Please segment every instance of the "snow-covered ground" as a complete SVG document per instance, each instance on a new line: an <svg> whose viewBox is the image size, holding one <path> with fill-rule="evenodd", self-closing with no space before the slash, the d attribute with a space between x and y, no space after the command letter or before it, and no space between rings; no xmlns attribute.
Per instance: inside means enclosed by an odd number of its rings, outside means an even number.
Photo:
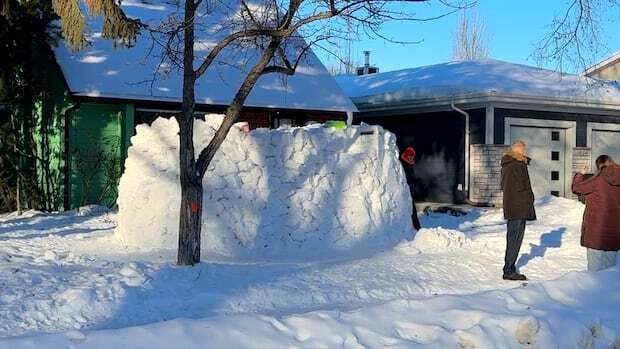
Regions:
<svg viewBox="0 0 620 349"><path fill-rule="evenodd" d="M526 285L501 280L505 230L500 209L471 209L466 216L458 217L435 213L421 218L425 228L412 239L344 258L335 252L323 259L295 263L277 259L252 261L205 257L204 262L194 267L174 266L175 250L124 249L113 233L118 215L95 207L62 214L29 213L0 216L0 348L266 348L523 348L620 348L620 269L593 274L585 272L585 250L579 246L579 228L583 206L575 201L546 197L537 202L539 220L528 226L519 265L532 281Z"/></svg>

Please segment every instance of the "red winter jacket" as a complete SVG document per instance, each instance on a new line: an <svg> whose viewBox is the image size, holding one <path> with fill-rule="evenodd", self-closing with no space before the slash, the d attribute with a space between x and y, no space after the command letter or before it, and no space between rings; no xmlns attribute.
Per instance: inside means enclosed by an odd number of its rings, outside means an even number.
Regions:
<svg viewBox="0 0 620 349"><path fill-rule="evenodd" d="M598 250L611 251L616 251L620 250L620 166L611 165L603 168L599 174L585 181L583 175L578 174L574 177L573 186L573 191L577 194L584 195L586 206L583 219L581 244L585 247Z"/></svg>

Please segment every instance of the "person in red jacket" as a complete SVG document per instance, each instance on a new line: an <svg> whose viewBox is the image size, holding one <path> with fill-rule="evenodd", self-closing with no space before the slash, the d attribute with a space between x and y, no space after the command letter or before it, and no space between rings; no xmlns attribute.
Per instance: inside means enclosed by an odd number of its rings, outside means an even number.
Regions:
<svg viewBox="0 0 620 349"><path fill-rule="evenodd" d="M575 175L573 182L573 193L585 196L586 207L583 215L581 245L587 248L588 271L598 271L615 266L617 261L617 252L620 248L620 168L609 155L601 155L596 159L597 174L589 179L585 180L584 176L588 169L585 165L580 172Z"/></svg>
<svg viewBox="0 0 620 349"><path fill-rule="evenodd" d="M413 209L412 216L412 221L413 225L416 230L421 230L421 225L419 219L417 215L417 210L415 205L414 192L414 169L416 154L415 148L411 145L408 145L402 153L400 158L404 169L412 200Z"/></svg>

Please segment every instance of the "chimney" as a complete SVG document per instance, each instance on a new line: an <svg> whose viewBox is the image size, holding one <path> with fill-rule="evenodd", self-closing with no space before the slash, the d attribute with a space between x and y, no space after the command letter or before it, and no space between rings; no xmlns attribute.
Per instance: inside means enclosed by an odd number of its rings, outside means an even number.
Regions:
<svg viewBox="0 0 620 349"><path fill-rule="evenodd" d="M370 65L370 55L371 51L364 51L364 65L360 67L357 67L356 72L358 76L361 75L365 75L372 74L380 72L379 71L378 67Z"/></svg>

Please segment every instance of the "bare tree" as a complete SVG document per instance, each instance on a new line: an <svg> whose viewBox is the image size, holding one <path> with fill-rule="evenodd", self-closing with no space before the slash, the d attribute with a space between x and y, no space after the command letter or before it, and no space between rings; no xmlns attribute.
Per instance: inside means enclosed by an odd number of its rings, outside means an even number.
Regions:
<svg viewBox="0 0 620 349"><path fill-rule="evenodd" d="M452 58L455 60L478 60L488 58L489 55L488 40L485 29L484 21L480 18L475 10L471 9L465 9L462 13L457 24L453 40L453 51Z"/></svg>
<svg viewBox="0 0 620 349"><path fill-rule="evenodd" d="M549 31L540 41L537 45L533 56L539 65L554 63L559 71L569 70L582 71L594 64L607 49L603 35L604 31L603 24L606 16L620 17L620 0L570 0L565 11L553 19Z"/></svg>
<svg viewBox="0 0 620 349"><path fill-rule="evenodd" d="M146 28L154 43L161 53L158 71L165 67L182 70L183 78L182 112L177 116L180 128L180 180L182 196L180 208L179 239L177 263L181 265L192 265L200 261L201 229L203 190L202 181L208 167L229 131L238 118L246 99L261 76L268 74L294 75L312 47L328 49L339 38L346 37L347 28L352 28L356 35L369 35L396 41L381 34L381 25L389 21L424 21L442 17L460 9L462 0L436 0L449 8L443 15L433 18L417 18L407 10L404 3L426 1L422 0L261 0L257 1L237 0L185 0L176 2L178 9L161 20L159 25ZM221 125L208 145L197 153L193 140L193 127L195 116L195 83L210 69L217 69L218 64L235 65L236 60L243 62L237 67L244 72L244 78L226 111ZM111 21L106 35L124 44L131 44L135 39L136 28L145 26L119 13L117 3L113 0L87 0L87 5ZM79 0L55 0L62 20L64 14L80 15L78 6L68 7L66 2L75 2ZM202 44L210 48L203 56L196 56L195 44ZM70 41L78 47L83 43L82 38L73 31ZM196 36L197 32L201 34L209 33L210 43L201 43ZM71 27L71 20L66 26L63 20L63 30ZM128 22L122 25L114 21Z"/></svg>

